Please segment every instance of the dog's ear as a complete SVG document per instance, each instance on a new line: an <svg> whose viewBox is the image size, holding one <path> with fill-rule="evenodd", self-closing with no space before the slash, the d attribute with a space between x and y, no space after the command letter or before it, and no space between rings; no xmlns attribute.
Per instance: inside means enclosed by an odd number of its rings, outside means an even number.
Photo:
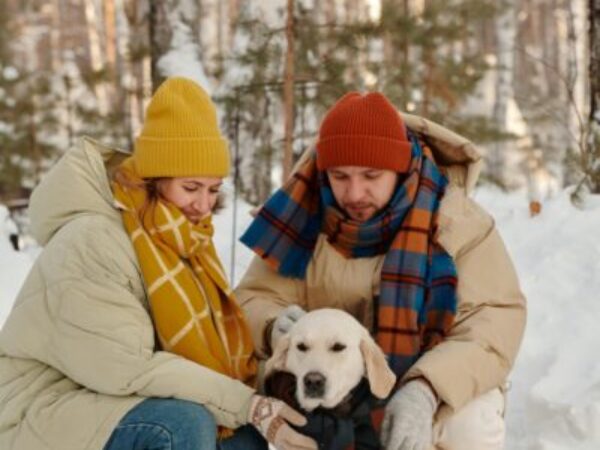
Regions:
<svg viewBox="0 0 600 450"><path fill-rule="evenodd" d="M274 371L286 371L286 362L289 348L290 344L290 339L289 335L283 335L279 340L274 350L273 354L267 361L265 367L265 376L267 376Z"/></svg>
<svg viewBox="0 0 600 450"><path fill-rule="evenodd" d="M377 397L382 399L387 397L390 393L395 385L396 377L394 373L390 368L383 352L370 336L362 338L360 345L360 349L365 363L367 376L372 394Z"/></svg>

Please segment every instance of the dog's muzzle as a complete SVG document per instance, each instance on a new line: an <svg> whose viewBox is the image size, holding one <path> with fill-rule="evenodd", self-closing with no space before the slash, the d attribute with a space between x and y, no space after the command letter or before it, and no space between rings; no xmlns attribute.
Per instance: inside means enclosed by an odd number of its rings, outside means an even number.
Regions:
<svg viewBox="0 0 600 450"><path fill-rule="evenodd" d="M324 396L325 392L326 379L325 376L318 372L310 372L305 375L303 379L304 391L306 397L311 398L321 398Z"/></svg>

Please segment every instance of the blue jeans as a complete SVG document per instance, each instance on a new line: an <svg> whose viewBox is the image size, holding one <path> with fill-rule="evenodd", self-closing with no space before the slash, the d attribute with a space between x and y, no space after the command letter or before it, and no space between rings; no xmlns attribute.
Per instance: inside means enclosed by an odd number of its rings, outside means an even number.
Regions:
<svg viewBox="0 0 600 450"><path fill-rule="evenodd" d="M255 428L250 425L243 426L237 429L232 437L217 442L217 425L211 413L202 405L184 400L153 398L148 398L140 403L126 414L116 427L103 450L268 450L268 443L258 432Z"/></svg>

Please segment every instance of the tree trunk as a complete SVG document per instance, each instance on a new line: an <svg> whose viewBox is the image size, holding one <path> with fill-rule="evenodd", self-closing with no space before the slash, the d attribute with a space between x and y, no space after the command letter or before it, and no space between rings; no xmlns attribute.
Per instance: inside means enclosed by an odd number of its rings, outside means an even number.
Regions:
<svg viewBox="0 0 600 450"><path fill-rule="evenodd" d="M169 51L171 43L172 32L168 16L168 10L166 2L158 1L150 1L150 8L149 18L150 34L151 56L151 64L152 82L153 92L161 84L165 77L160 72L158 65L160 58Z"/></svg>
<svg viewBox="0 0 600 450"><path fill-rule="evenodd" d="M107 63L113 67L116 65L116 46L115 13L115 7L114 0L103 0L104 9L104 13L106 36L106 53Z"/></svg>
<svg viewBox="0 0 600 450"><path fill-rule="evenodd" d="M84 5L87 27L89 46L89 53L92 70L97 73L101 71L105 66L102 54L99 32L99 24L97 18L95 0L86 0ZM98 103L99 112L103 117L108 113L108 103L106 86L104 82L100 81L95 83L94 88Z"/></svg>
<svg viewBox="0 0 600 450"><path fill-rule="evenodd" d="M507 115L508 103L513 94L512 89L513 82L514 56L513 48L515 43L517 18L515 1L507 1L502 15L498 17L495 25L496 55L497 64L496 69L495 96L493 111L494 120L499 129L504 132L508 131ZM505 141L498 141L491 146L492 151L489 159L490 175L502 186L506 186L505 174L507 153L506 155L507 145Z"/></svg>
<svg viewBox="0 0 600 450"><path fill-rule="evenodd" d="M589 0L589 11L590 23L589 32L590 54L589 74L590 84L590 93L591 105L589 117L590 122L600 128L600 0Z"/></svg>
<svg viewBox="0 0 600 450"><path fill-rule="evenodd" d="M61 61L62 57L61 55L62 51L60 37L61 22L60 5L60 0L52 0L51 9L52 27L50 31L51 55L51 67L54 73L59 74L62 65Z"/></svg>
<svg viewBox="0 0 600 450"><path fill-rule="evenodd" d="M402 65L405 69L405 74L402 78L402 95L403 101L402 107L405 112L409 109L410 93L410 77L411 79L410 60L411 56L410 51L410 45L408 37L404 32L401 49L402 53ZM409 17L411 13L410 0L403 0L402 7L403 12L406 17ZM388 60L391 65L393 60ZM410 107L414 110L414 105Z"/></svg>
<svg viewBox="0 0 600 450"><path fill-rule="evenodd" d="M568 112L571 105L566 100L568 93L566 78L566 55L560 55L561 49L549 30L555 30L567 26L555 0L547 2L524 2L521 13L525 19L518 24L519 36L516 41L515 76L513 87L516 102L522 115L524 127L521 138L517 143L526 168L524 173L532 200L542 199L552 194L562 185L564 174L563 162L569 133ZM522 180L514 179L514 184L520 184ZM510 173L515 172L511 166Z"/></svg>
<svg viewBox="0 0 600 450"><path fill-rule="evenodd" d="M590 59L589 69L590 89L590 107L589 120L590 126L589 147L591 174L591 191L597 194L600 193L600 0L589 0L589 37Z"/></svg>
<svg viewBox="0 0 600 450"><path fill-rule="evenodd" d="M388 20L396 23L401 17L408 19L412 13L410 0L383 0L381 4L381 13L380 22L383 26L383 32L381 36L383 50L382 54L383 60L381 64L379 85L388 87L387 92L393 102L403 111L414 112L414 105L411 101L410 81L412 76L410 38L407 31L398 29L387 24ZM397 65L400 69L401 76L397 80L392 80Z"/></svg>
<svg viewBox="0 0 600 450"><path fill-rule="evenodd" d="M112 79L116 80L116 58L116 38L115 15L115 0L103 0L104 10L104 15L106 35L106 59L112 74Z"/></svg>
<svg viewBox="0 0 600 450"><path fill-rule="evenodd" d="M326 24L335 24L337 20L336 8L336 4L335 0L324 0L321 5L321 2L317 2L320 8L322 8L324 12L324 19Z"/></svg>
<svg viewBox="0 0 600 450"><path fill-rule="evenodd" d="M222 59L224 55L224 37L223 33L224 19L224 5L222 1L217 1L217 6L216 4L217 12L216 36L217 42L217 51L219 62L219 66L222 65ZM221 67L219 67L220 71Z"/></svg>
<svg viewBox="0 0 600 450"><path fill-rule="evenodd" d="M53 0L51 4L51 25L50 35L51 63L52 77L57 86L61 86L56 91L56 100L55 109L57 114L55 116L58 123L58 128L55 132L56 136L60 136L60 142L64 142L64 148L71 148L73 141L73 125L72 121L70 88L68 85L68 76L64 73L63 54L63 43L61 37L61 30L64 20L61 9L61 0Z"/></svg>
<svg viewBox="0 0 600 450"><path fill-rule="evenodd" d="M32 99L32 107L29 118L29 147L31 152L33 165L33 182L36 186L40 182L42 175L42 155L39 147L39 143L37 137L37 128L36 124L37 106L38 100L35 94Z"/></svg>
<svg viewBox="0 0 600 450"><path fill-rule="evenodd" d="M74 143L75 138L74 123L73 105L71 103L71 85L69 77L67 75L63 75L63 80L65 91L65 100L66 122L66 132L67 138L68 148L71 148Z"/></svg>
<svg viewBox="0 0 600 450"><path fill-rule="evenodd" d="M109 80L107 84L108 96L110 104L110 109L114 111L118 107L117 100L119 87L117 69L116 33L115 0L103 0L104 11L105 35L106 58Z"/></svg>
<svg viewBox="0 0 600 450"><path fill-rule="evenodd" d="M286 181L291 173L293 162L293 144L294 122L294 0L287 0L287 11L286 34L287 46L285 66L284 91L284 149L283 162L282 183Z"/></svg>
<svg viewBox="0 0 600 450"><path fill-rule="evenodd" d="M240 0L229 0L228 5L229 32L229 36L228 41L232 43L240 11ZM221 0L217 0L220 2Z"/></svg>
<svg viewBox="0 0 600 450"><path fill-rule="evenodd" d="M350 24L357 21L360 15L358 2L355 0L345 0L345 23Z"/></svg>
<svg viewBox="0 0 600 450"><path fill-rule="evenodd" d="M122 61L122 83L126 93L124 100L126 109L128 110L127 121L128 136L131 143L141 128L142 117L140 113L141 109L139 95L139 81L134 70L134 65L131 55L131 30L136 28L137 12L132 4L125 5L123 0L115 0L115 10L118 30L117 37L117 49ZM130 11L126 12L126 6L130 6Z"/></svg>
<svg viewBox="0 0 600 450"><path fill-rule="evenodd" d="M430 46L432 45L423 45L422 50L423 77L422 86L422 98L420 108L420 115L428 118L431 112L430 110L433 86L435 74L435 68L436 64L435 59L435 49ZM419 14L425 15L428 9L429 3L432 0L423 0L422 5L422 10Z"/></svg>

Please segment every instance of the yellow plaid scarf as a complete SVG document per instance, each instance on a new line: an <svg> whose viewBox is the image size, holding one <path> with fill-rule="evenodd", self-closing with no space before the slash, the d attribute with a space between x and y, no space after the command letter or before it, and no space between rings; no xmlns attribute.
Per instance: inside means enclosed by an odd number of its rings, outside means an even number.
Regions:
<svg viewBox="0 0 600 450"><path fill-rule="evenodd" d="M121 209L124 225L133 243L142 272L155 326L162 348L250 385L255 383L257 368L250 331L244 316L233 296L212 241L213 229L210 217L197 224L191 223L177 207L161 199L148 204L146 211L141 211L147 203L147 193L145 188L131 188L115 181L112 186L117 206ZM131 157L122 163L122 172L133 185L140 185L142 180L136 175Z"/></svg>

